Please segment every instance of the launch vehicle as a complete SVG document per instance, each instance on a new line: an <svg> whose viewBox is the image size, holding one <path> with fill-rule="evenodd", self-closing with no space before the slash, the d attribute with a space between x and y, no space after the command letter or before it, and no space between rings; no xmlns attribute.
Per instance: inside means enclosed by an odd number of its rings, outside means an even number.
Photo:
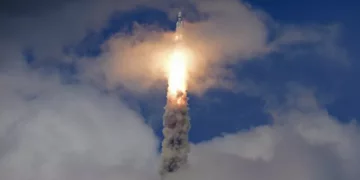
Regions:
<svg viewBox="0 0 360 180"><path fill-rule="evenodd" d="M182 40L182 38L183 34L182 36L183 22L182 13L180 10L178 13L176 25L176 33L175 40L177 41Z"/></svg>

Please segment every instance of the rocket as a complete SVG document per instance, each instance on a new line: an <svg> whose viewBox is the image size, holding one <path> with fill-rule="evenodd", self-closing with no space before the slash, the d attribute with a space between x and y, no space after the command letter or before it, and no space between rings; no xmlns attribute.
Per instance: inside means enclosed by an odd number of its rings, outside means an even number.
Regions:
<svg viewBox="0 0 360 180"><path fill-rule="evenodd" d="M183 34L182 36L183 22L182 13L180 10L178 13L176 25L176 32L175 41L178 42L182 40L182 38Z"/></svg>
<svg viewBox="0 0 360 180"><path fill-rule="evenodd" d="M170 173L174 172L178 170L187 164L188 156L190 149L188 135L190 127L190 120L188 104L188 100L186 92L178 91L175 96L172 94L168 94L167 99L167 103L165 107L165 112L163 118L163 132L164 138L162 142L162 151L161 155L162 159L160 166L160 174L163 180L166 175ZM175 44L174 48L182 48L183 44L183 20L181 10L177 17L175 37Z"/></svg>
<svg viewBox="0 0 360 180"><path fill-rule="evenodd" d="M178 13L176 26L176 30L178 30L182 28L183 26L182 12L180 10Z"/></svg>

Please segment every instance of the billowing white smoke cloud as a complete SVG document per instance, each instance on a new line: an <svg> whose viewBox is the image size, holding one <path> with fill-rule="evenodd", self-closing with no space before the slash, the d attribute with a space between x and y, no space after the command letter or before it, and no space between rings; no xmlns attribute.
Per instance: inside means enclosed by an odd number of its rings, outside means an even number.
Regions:
<svg viewBox="0 0 360 180"><path fill-rule="evenodd" d="M154 166L156 160L157 140L152 131L144 122L141 117L117 100L116 96L101 94L88 87L77 85L62 85L57 78L49 77L45 78L37 73L25 70L12 70L12 72L0 72L0 79L1 92L0 107L0 179L5 180L53 180L106 179L118 178L128 179L128 177L141 177L140 171L146 173L146 178L152 171L156 175L157 170Z"/></svg>
<svg viewBox="0 0 360 180"><path fill-rule="evenodd" d="M154 136L151 129L144 124L140 116L126 107L113 96L98 93L89 87L81 85L63 85L54 77L45 78L37 73L26 70L20 70L9 73L1 72L0 77L1 92L0 105L0 180L46 180L50 179L61 180L111 180L115 179L138 180L154 180L159 179L158 172L159 156L156 150L158 142ZM354 124L341 124L318 105L311 93L303 92L289 95L287 103L269 109L275 119L274 124L263 126L213 139L193 146L189 158L189 166L167 177L171 179L192 179L201 180L218 179L231 180L236 179L259 180L265 179L274 180L327 180L331 179L354 180L359 179L360 175L358 168L360 164L360 128Z"/></svg>

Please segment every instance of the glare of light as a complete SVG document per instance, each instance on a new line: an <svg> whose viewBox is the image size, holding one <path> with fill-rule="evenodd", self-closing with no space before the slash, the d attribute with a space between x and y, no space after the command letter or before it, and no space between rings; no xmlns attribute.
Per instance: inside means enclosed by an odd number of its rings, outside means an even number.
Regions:
<svg viewBox="0 0 360 180"><path fill-rule="evenodd" d="M183 40L182 39L182 35L180 34L178 34L174 36L174 40L177 41Z"/></svg>
<svg viewBox="0 0 360 180"><path fill-rule="evenodd" d="M176 96L179 92L184 93L186 93L187 86L188 70L188 64L187 62L188 58L186 52L180 48L176 48L171 54L169 59L168 68L168 93L171 95Z"/></svg>

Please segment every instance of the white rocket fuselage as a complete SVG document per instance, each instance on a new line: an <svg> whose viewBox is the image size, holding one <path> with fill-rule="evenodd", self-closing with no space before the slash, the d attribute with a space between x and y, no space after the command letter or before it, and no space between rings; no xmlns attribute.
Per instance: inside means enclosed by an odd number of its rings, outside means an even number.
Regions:
<svg viewBox="0 0 360 180"><path fill-rule="evenodd" d="M181 11L178 13L176 27L176 31L180 30L182 28L183 24L182 14Z"/></svg>
<svg viewBox="0 0 360 180"><path fill-rule="evenodd" d="M176 32L175 41L177 42L181 41L183 36L182 32L183 26L183 20L181 10L178 14L177 19L176 26L176 30L175 34Z"/></svg>

